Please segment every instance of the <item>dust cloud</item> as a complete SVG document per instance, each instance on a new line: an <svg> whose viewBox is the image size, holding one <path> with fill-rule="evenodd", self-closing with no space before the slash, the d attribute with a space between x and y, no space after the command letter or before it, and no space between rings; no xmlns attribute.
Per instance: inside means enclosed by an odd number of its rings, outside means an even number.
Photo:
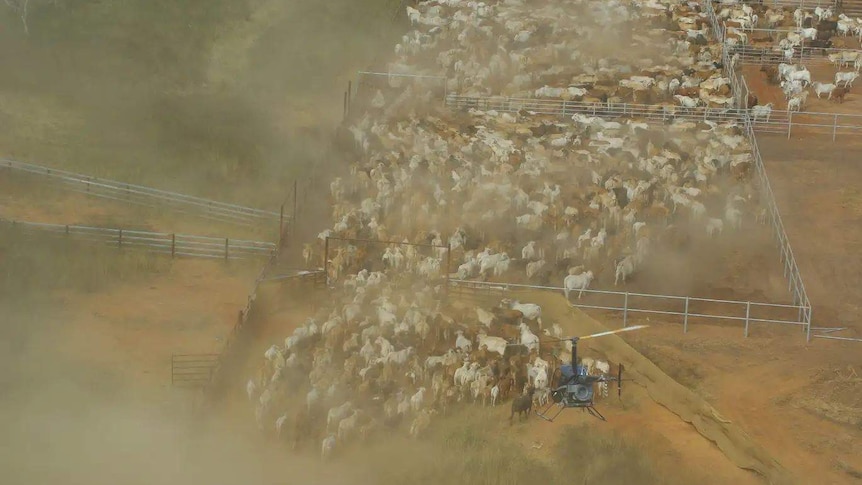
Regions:
<svg viewBox="0 0 862 485"><path fill-rule="evenodd" d="M68 170L276 210L293 182L309 165L329 159L332 130L341 117L342 97L348 78L371 61L381 45L391 46L392 12L397 2L386 0L312 2L308 0L224 0L86 2L60 1L31 3L27 36L16 13L4 5L0 9L0 51L6 70L0 85L0 145L6 157L61 167Z"/></svg>

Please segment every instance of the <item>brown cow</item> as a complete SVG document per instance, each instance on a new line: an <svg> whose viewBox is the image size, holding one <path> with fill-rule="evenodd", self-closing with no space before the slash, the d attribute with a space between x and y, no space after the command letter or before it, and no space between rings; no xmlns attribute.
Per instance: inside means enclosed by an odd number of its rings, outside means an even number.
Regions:
<svg viewBox="0 0 862 485"><path fill-rule="evenodd" d="M753 107L758 105L758 97L752 94L749 94L747 98L747 108L749 109Z"/></svg>
<svg viewBox="0 0 862 485"><path fill-rule="evenodd" d="M526 393L515 398L512 402L510 418L510 424L511 424L516 413L518 414L520 419L524 419L528 417L532 407L532 397L534 390L531 386L527 388Z"/></svg>
<svg viewBox="0 0 862 485"><path fill-rule="evenodd" d="M841 87L836 87L832 92L831 98L836 102L843 104L844 98L849 91L849 88Z"/></svg>

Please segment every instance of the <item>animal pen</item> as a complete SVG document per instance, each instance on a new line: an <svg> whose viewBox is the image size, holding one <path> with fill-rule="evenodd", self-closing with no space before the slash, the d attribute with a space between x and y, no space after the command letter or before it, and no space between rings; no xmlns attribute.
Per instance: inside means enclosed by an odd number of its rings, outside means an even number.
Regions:
<svg viewBox="0 0 862 485"><path fill-rule="evenodd" d="M682 320L683 332L687 331L689 324L699 319L732 321L744 326L744 335L749 336L752 325L769 323L803 328L808 341L812 338L852 339L827 335L843 329L812 327L812 309L769 182L754 132L792 132L794 127L812 128L812 133L830 134L834 139L839 135L855 135L862 125L855 116L820 113L783 113L776 109L769 121L752 120L747 106L748 88L743 76L737 73L731 59L731 50L725 44L723 55L724 71L731 81L736 106L719 108L703 107L685 109L677 106L621 103L592 103L558 99L517 98L497 96L466 96L448 91L446 77L368 69L360 72L356 83L350 83L344 94L345 121L374 101L372 93L379 88L385 99L394 94L389 90L400 83L423 83L452 110L472 108L508 112L523 111L569 117L576 115L599 116L615 119L635 118L653 123L666 123L673 120L689 121L732 122L739 124L751 144L756 172L787 283L793 304L780 304L613 291L587 290L585 300L571 303L577 307L622 313L623 325L628 325L629 314L653 314L672 315ZM439 273L450 293L467 297L487 295L501 298L508 293L534 288L549 291L562 291L560 287L542 287L451 279L451 249L447 246L396 241L327 237L324 242L323 263L327 289L335 287L341 275L332 275L332 260L336 245L340 245L345 255L350 245L357 249L371 246L412 247L425 252L446 251L445 269L441 267ZM717 18L711 1L703 3L715 37L724 44L724 28ZM245 310L241 313L234 334L238 334L246 324L258 284L265 279L265 269L255 286ZM805 0L796 2L770 1L772 6L796 6L835 5L832 1ZM759 59L762 53L743 46L739 51L742 64ZM803 60L822 58L822 49L802 49L798 52ZM370 263L363 269L373 270L378 263Z"/></svg>

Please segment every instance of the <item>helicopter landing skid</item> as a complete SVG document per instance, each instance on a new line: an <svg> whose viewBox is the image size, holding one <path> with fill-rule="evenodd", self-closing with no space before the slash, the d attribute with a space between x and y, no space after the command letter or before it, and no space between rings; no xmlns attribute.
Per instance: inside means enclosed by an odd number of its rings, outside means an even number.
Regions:
<svg viewBox="0 0 862 485"><path fill-rule="evenodd" d="M537 409L535 412L537 416L549 422L553 422L562 412L566 407L561 403L557 403L551 402L541 411ZM549 417L548 413L555 405L559 408L554 415Z"/></svg>
<svg viewBox="0 0 862 485"><path fill-rule="evenodd" d="M562 403L552 403L554 402L548 404L545 408L540 410L538 408L535 412L537 416L549 422L553 422L567 407L574 407L572 406L567 406ZM580 407L586 411L592 416L606 422L606 418L593 406L575 406ZM555 406L559 409L551 416L549 416L549 412Z"/></svg>
<svg viewBox="0 0 862 485"><path fill-rule="evenodd" d="M592 406L590 406L585 408L589 413L591 415L603 421L607 421L605 417L595 408Z"/></svg>

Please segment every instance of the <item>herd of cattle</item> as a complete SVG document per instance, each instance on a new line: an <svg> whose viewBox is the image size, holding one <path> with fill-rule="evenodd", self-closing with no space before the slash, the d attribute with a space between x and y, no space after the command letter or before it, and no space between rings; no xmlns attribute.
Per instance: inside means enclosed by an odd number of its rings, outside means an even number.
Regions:
<svg viewBox="0 0 862 485"><path fill-rule="evenodd" d="M812 9L788 7L780 8L770 8L766 5L753 3L722 7L716 16L722 21L730 56L738 58L740 54L759 62L769 84L779 85L785 96L787 111L801 111L805 106L809 93L808 88L819 98L826 94L828 99L843 103L862 67L862 51L850 49L862 42L862 18L852 18L829 7L816 6ZM812 74L804 64L810 62L812 53L821 55L831 63L837 71L832 78L812 82ZM755 110L756 117L768 119L773 103L768 103ZM748 108L753 108L757 101L756 97L750 97ZM803 48L808 54L803 57ZM853 41L849 36L857 36Z"/></svg>
<svg viewBox="0 0 862 485"><path fill-rule="evenodd" d="M302 250L308 266L327 268L331 295L321 309L283 341L268 348L260 369L246 384L260 428L298 444L309 438L325 457L353 440L367 439L378 430L403 428L415 437L427 430L433 416L467 401L493 406L508 398L546 403L555 370L568 355L565 345L540 340L562 337L560 322L543 322L539 306L505 300L497 304L467 303L446 297L448 279L524 280L562 285L568 299L596 284L627 285L661 248L684 248L692 237L716 237L765 218L751 180L755 170L750 144L737 123L671 118L659 125L632 118L607 119L584 112L565 119L525 111L505 112L474 108L450 112L428 97L427 79L393 76L347 124L355 156L348 171L330 183L333 224ZM430 76L445 72L449 91L606 101L631 99L634 95L686 103L726 105L731 93L728 80L721 77L721 50L707 40L708 21L698 2L594 0L555 2L434 0L407 7L412 29L396 48L395 62L401 72ZM585 361L591 372L609 373L607 362Z"/></svg>

